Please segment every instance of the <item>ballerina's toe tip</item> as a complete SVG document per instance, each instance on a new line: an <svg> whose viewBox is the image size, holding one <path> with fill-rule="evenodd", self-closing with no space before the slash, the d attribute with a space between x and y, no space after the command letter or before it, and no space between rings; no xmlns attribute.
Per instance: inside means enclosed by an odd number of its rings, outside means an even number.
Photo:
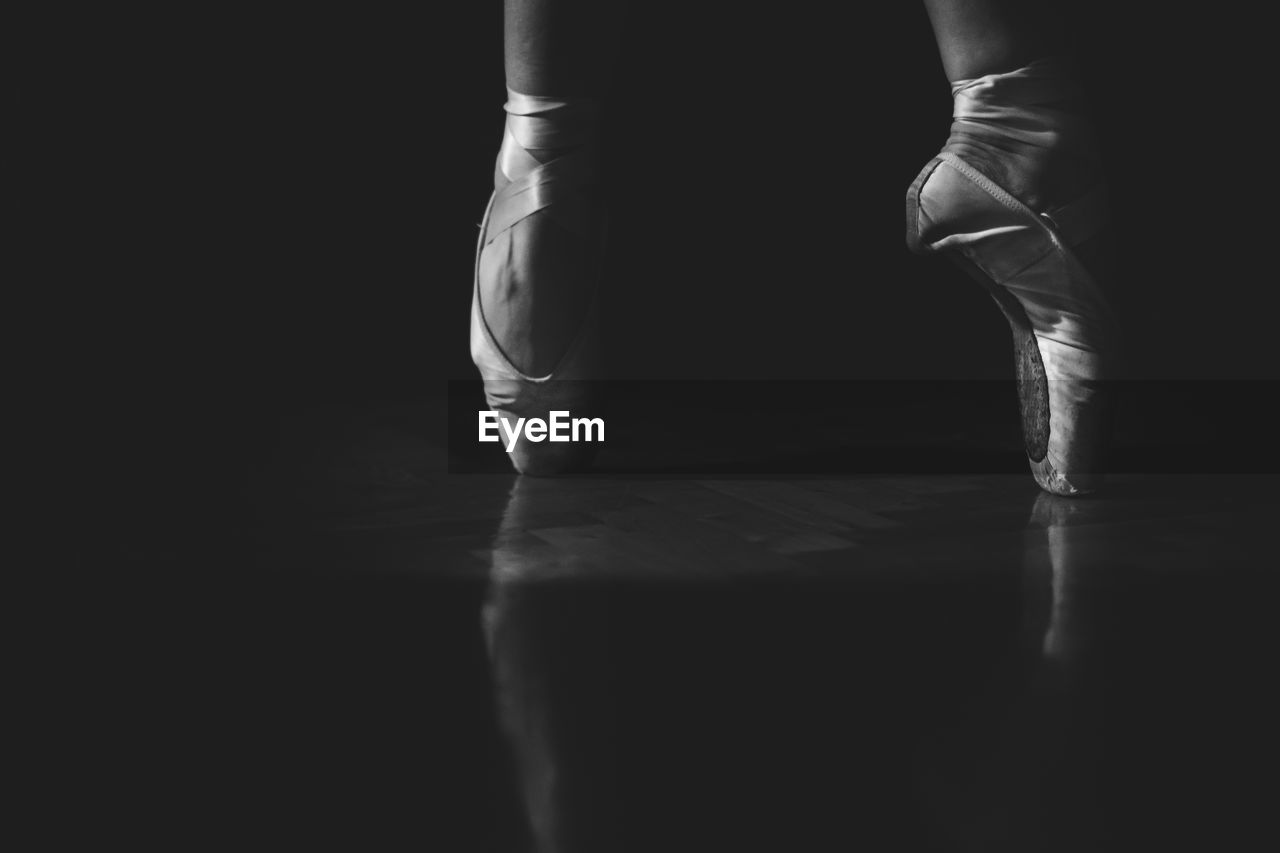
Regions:
<svg viewBox="0 0 1280 853"><path fill-rule="evenodd" d="M1066 475L1046 458L1038 463L1030 461L1030 466L1037 484L1046 492L1053 495L1067 497L1084 497L1094 494L1101 485L1102 477L1098 474L1075 472Z"/></svg>

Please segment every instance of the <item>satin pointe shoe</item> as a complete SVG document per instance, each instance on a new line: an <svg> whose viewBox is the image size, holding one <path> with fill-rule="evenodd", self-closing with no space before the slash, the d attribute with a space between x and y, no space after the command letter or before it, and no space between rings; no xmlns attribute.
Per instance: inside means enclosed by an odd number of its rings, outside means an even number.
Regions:
<svg viewBox="0 0 1280 853"><path fill-rule="evenodd" d="M1042 178L1053 170L1055 153L1081 140L1081 119L1059 106L1075 89L1052 63L1045 62L1009 73L956 82L953 132L945 148L928 162L910 187L906 201L908 248L919 254L941 252L983 285L1005 315L1012 329L1025 450L1036 482L1048 493L1069 497L1090 493L1100 485L1102 456L1110 425L1111 402L1105 384L1116 368L1120 334L1101 279L1101 233L1107 218L1106 189L1100 182L1062 203L1020 199L1007 185L1019 184L1022 197L1049 195L1027 191L1028 175Z"/></svg>
<svg viewBox="0 0 1280 853"><path fill-rule="evenodd" d="M508 90L506 133L498 159L499 177L480 226L471 306L470 347L473 361L481 374L487 407L512 426L521 418L548 418L552 411L566 411L573 417L599 417L598 369L601 350L598 295L605 241L605 215L592 187L596 172L593 107L588 103L529 96ZM535 376L522 371L507 354L485 315L509 309L510 282L528 288L537 274L538 248L527 232L531 216L550 217L548 227L565 229L579 240L592 259L589 274L594 281L584 319L550 372ZM594 458L595 443L532 442L522 432L509 454L516 472L534 475L553 475L585 470ZM530 299L528 290L519 298Z"/></svg>

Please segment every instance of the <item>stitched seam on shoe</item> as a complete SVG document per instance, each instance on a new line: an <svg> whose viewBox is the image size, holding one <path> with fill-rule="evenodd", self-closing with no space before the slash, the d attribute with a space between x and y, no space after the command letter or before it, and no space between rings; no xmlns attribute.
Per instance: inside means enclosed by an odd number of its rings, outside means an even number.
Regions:
<svg viewBox="0 0 1280 853"><path fill-rule="evenodd" d="M946 151L938 156L1005 206L1020 213L1027 213L1036 216L1029 208L985 175L957 156Z"/></svg>
<svg viewBox="0 0 1280 853"><path fill-rule="evenodd" d="M909 250L918 254L934 251L932 247L925 245L921 239L925 229L921 228L921 221L927 219L931 225L932 221L925 212L923 206L920 202L920 197L924 186L944 161L939 157L934 157L921 171L908 189L911 204L909 208L907 244Z"/></svg>
<svg viewBox="0 0 1280 853"><path fill-rule="evenodd" d="M1048 236L1054 249L1060 253L1066 252L1066 246L1056 231L1045 223L1042 217L1002 187L955 155L947 152L938 155L963 175L1009 209L1030 218Z"/></svg>

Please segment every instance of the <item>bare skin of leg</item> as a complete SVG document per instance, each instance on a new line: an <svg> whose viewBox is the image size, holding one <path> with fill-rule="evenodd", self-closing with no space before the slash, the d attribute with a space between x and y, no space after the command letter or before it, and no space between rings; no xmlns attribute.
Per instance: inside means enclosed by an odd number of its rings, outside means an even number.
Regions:
<svg viewBox="0 0 1280 853"><path fill-rule="evenodd" d="M528 95L563 97L600 97L607 93L612 70L617 37L628 4L626 0L504 0L504 60L507 86Z"/></svg>
<svg viewBox="0 0 1280 853"><path fill-rule="evenodd" d="M924 0L947 78L953 81L1009 72L1049 56L1064 57L1069 48L1061 34L1066 30L1056 13L1061 4L1045 0ZM1064 146L1042 161L1042 168L1030 173L1010 174L989 156L967 151L975 165L1033 209L1044 210L1069 202L1102 179L1101 166L1095 144L1078 142ZM1083 102L1067 105L1071 112L1087 115L1087 105Z"/></svg>
<svg viewBox="0 0 1280 853"><path fill-rule="evenodd" d="M923 0L932 25L944 68L949 80L970 79L988 74L1005 72L1024 66L1038 58L1060 52L1064 47L1053 37L1057 31L1052 6L1043 0Z"/></svg>
<svg viewBox="0 0 1280 853"><path fill-rule="evenodd" d="M519 224L530 248L527 265L506 278L483 274L486 258L481 256L482 275L481 306L501 306L500 310L485 310L485 319L507 358L524 373L538 377L551 373L581 328L596 285L597 249L539 212ZM603 99L607 91L616 39L625 9L626 0L504 0L504 59L507 87L522 94L547 97ZM499 168L495 173L495 188L506 186L507 178ZM532 152L551 156L557 152Z"/></svg>

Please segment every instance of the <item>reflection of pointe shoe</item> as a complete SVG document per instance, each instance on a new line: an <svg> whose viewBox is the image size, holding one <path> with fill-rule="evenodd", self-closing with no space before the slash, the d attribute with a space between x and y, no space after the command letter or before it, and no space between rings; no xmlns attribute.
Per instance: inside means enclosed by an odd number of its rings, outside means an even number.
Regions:
<svg viewBox="0 0 1280 853"><path fill-rule="evenodd" d="M597 416L596 371L600 351L597 289L604 246L604 222L590 189L595 176L595 148L591 143L591 119L583 105L509 92L507 130L499 160L500 171L514 164L504 185L493 192L481 225L477 248L471 312L470 344L472 357L482 377L487 404L513 427L519 418L548 420L552 411L567 411L572 417ZM580 326L550 371L541 376L529 375L514 364L490 327L494 312L504 310L503 297L518 290L511 283L527 288L517 298L530 299L527 290L536 272L532 260L537 250L525 227L533 216L550 217L549 227L563 228L580 239L593 259L591 300ZM522 474L551 475L587 468L594 453L595 443L532 441L522 432L510 453L513 466Z"/></svg>
<svg viewBox="0 0 1280 853"><path fill-rule="evenodd" d="M1080 512L1078 502L1069 501L1060 496L1041 493L1033 506L1030 522L1033 528L1042 529L1051 572L1050 588L1051 600L1048 623L1043 636L1042 652L1045 659L1064 664L1074 663L1079 658L1084 630L1077 605L1077 589L1082 571L1079 554L1073 542L1073 535L1069 528L1075 524L1088 519L1088 514Z"/></svg>
<svg viewBox="0 0 1280 853"><path fill-rule="evenodd" d="M1024 439L1031 468L1038 484L1051 494L1073 496L1093 491L1099 482L1102 447L1107 431L1108 408L1102 384L1112 370L1118 337L1115 321L1098 278L1082 261L1091 259L1106 215L1105 191L1100 185L1076 197L1074 201L1037 212L991 177L993 172L1007 182L1016 177L1023 150L1042 160L1023 160L1040 167L1078 119L1051 106L1066 84L1038 64L1009 74L994 75L956 84L956 125L948 145L925 166L907 193L907 243L915 253L942 252L982 284L997 302L1013 330Z"/></svg>

